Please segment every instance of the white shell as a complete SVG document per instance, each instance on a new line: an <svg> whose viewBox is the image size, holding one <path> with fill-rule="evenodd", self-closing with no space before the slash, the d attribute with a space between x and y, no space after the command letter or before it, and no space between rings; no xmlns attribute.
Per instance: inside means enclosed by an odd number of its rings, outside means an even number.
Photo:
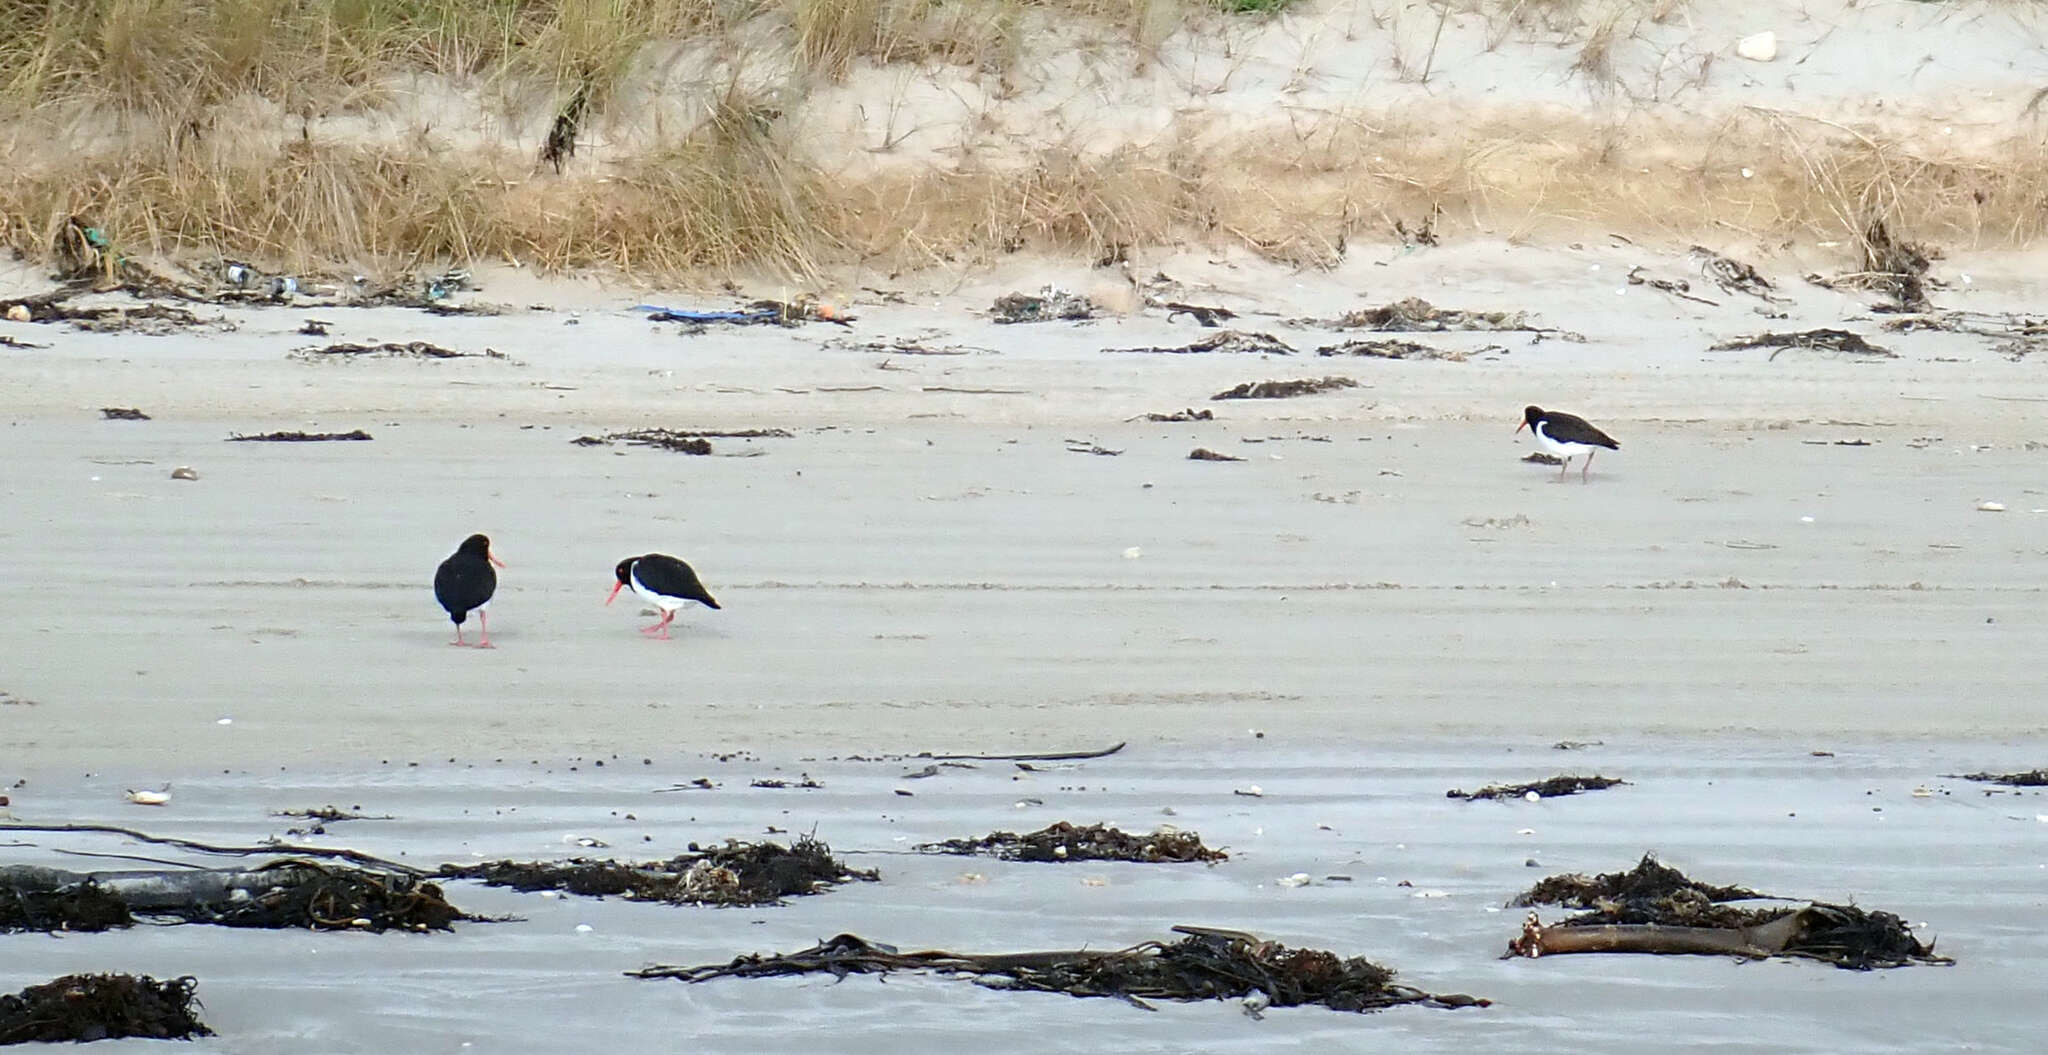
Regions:
<svg viewBox="0 0 2048 1055"><path fill-rule="evenodd" d="M1757 62L1772 62L1778 54L1778 44L1774 31L1764 31L1741 39L1735 46L1736 55Z"/></svg>

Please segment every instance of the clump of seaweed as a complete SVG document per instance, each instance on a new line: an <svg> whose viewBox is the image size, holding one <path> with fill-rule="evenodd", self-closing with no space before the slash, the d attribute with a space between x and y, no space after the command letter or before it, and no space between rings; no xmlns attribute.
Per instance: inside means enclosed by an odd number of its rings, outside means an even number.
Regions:
<svg viewBox="0 0 2048 1055"><path fill-rule="evenodd" d="M1997 774L1987 772L1981 772L1958 775L1956 778L2015 787L2041 787L2048 786L2048 769L2037 769L2029 771Z"/></svg>
<svg viewBox="0 0 2048 1055"><path fill-rule="evenodd" d="M160 982L151 977L122 974L73 974L0 997L0 1045L28 1043L83 1042L131 1037L184 1040L215 1033L195 1016L196 979L188 976Z"/></svg>
<svg viewBox="0 0 2048 1055"><path fill-rule="evenodd" d="M1885 348L1870 343L1859 334L1837 328L1819 328L1795 333L1770 332L1735 338L1715 344L1709 349L1715 351L1738 350L1767 347L1776 349L1768 359L1774 360L1781 351L1788 349L1826 351L1886 358L1897 358L1897 354Z"/></svg>
<svg viewBox="0 0 2048 1055"><path fill-rule="evenodd" d="M1534 957L1567 953L1612 952L1732 955L1755 958L1785 956L1817 959L1841 968L1859 970L1951 961L1937 955L1895 914L1827 903L1742 909L1724 903L1768 898L1744 887L1704 885L1646 855L1632 871L1596 876L1562 875L1545 878L1509 904L1516 906L1555 904L1588 910L1547 927L1530 911L1520 935L1510 942L1507 955Z"/></svg>
<svg viewBox="0 0 2048 1055"><path fill-rule="evenodd" d="M1010 861L1043 862L1078 861L1176 862L1213 862L1227 859L1227 853L1204 846L1198 833L1163 829L1143 836L1127 833L1104 824L1078 826L1063 821L1024 835L999 830L977 839L955 839L917 845L918 851L962 855L987 855Z"/></svg>
<svg viewBox="0 0 2048 1055"><path fill-rule="evenodd" d="M1036 295L1015 292L999 296L992 305L991 312L994 321L1000 324L1010 324L1066 320L1082 320L1096 318L1097 308L1088 297L1047 285Z"/></svg>
<svg viewBox="0 0 2048 1055"><path fill-rule="evenodd" d="M131 924L134 917L245 928L386 931L451 930L453 922L477 919L448 904L438 887L415 876L293 859L281 859L253 869L193 869L164 872L77 873L30 866L5 866L0 873L0 930L97 930Z"/></svg>
<svg viewBox="0 0 2048 1055"><path fill-rule="evenodd" d="M629 863L575 859L559 862L525 862L503 861L471 865L443 865L438 874L450 879L477 879L494 886L506 886L523 891L556 890L592 897L612 896L681 905L751 906L780 904L788 897L816 894L841 883L878 880L876 871L854 869L830 855L829 846L804 836L788 847L771 842L749 843L735 840L717 848L701 849L692 843L691 852L663 861Z"/></svg>
<svg viewBox="0 0 2048 1055"><path fill-rule="evenodd" d="M282 431L253 435L235 434L228 437L228 442L305 442L370 441L374 438L365 430L357 429L348 432L338 433L309 433L302 431Z"/></svg>
<svg viewBox="0 0 2048 1055"><path fill-rule="evenodd" d="M1184 345L1168 347L1163 346L1102 349L1106 353L1143 354L1193 354L1218 353L1291 355L1295 352L1293 348L1269 333L1253 331L1222 330L1217 333L1196 340Z"/></svg>
<svg viewBox="0 0 2048 1055"><path fill-rule="evenodd" d="M1599 790L1629 783L1624 780L1596 775L1591 777L1561 775L1529 783L1488 785L1472 793L1454 789L1446 792L1446 797L1470 800L1495 800L1523 798L1532 793L1540 797L1556 797L1576 794L1582 791Z"/></svg>
<svg viewBox="0 0 2048 1055"><path fill-rule="evenodd" d="M1338 376L1329 376L1324 378L1253 382L1243 383L1212 396L1211 400L1257 399L1273 399L1288 398L1358 387L1358 382L1350 378Z"/></svg>
<svg viewBox="0 0 2048 1055"><path fill-rule="evenodd" d="M1488 1006L1490 1001L1461 994L1434 994L1393 982L1394 971L1360 957L1344 958L1323 950L1295 949L1241 932L1175 926L1186 937L1171 943L1151 941L1114 951L1072 951L978 955L935 950L906 952L845 933L794 954L741 956L727 963L690 967L656 966L628 973L638 978L674 978L693 983L724 977L775 977L813 973L847 975L919 970L967 976L991 989L1063 993L1079 997L1113 997L1149 1009L1148 1000L1247 999L1247 1009L1312 1005L1359 1013L1410 1004L1448 1008Z"/></svg>
<svg viewBox="0 0 2048 1055"><path fill-rule="evenodd" d="M130 926L134 921L125 902L91 881L55 889L25 889L11 884L0 887L0 933L19 932L97 932Z"/></svg>

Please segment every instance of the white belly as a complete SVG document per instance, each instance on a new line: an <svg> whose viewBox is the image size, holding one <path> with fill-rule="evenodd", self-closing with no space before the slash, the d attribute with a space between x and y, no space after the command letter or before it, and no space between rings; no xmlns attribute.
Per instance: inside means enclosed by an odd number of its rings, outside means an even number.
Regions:
<svg viewBox="0 0 2048 1055"><path fill-rule="evenodd" d="M631 588L635 594L647 602L656 606L665 612L677 610L687 602L683 599L665 596L654 592L641 583L636 573L629 574Z"/></svg>
<svg viewBox="0 0 2048 1055"><path fill-rule="evenodd" d="M1594 445L1565 441L1555 440L1547 434L1543 425L1539 423L1532 428L1539 447L1550 454L1566 459L1597 449Z"/></svg>

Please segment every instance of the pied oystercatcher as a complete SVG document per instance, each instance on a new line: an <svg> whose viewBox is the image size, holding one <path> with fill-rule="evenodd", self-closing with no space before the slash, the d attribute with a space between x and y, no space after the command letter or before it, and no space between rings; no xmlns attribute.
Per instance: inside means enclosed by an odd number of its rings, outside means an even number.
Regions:
<svg viewBox="0 0 2048 1055"><path fill-rule="evenodd" d="M447 610L456 629L455 646L463 645L462 626L470 612L475 611L480 621L480 641L475 647L490 648L485 609L495 592L496 576L491 565L505 566L491 551L490 540L484 534L473 534L463 541L456 552L440 564L435 575L434 589L437 600Z"/></svg>
<svg viewBox="0 0 2048 1055"><path fill-rule="evenodd" d="M1594 451L1601 448L1618 450L1619 444L1605 433L1578 416L1562 412L1550 411L1531 405L1526 407L1522 424L1517 427L1518 434L1522 427L1530 428L1540 448L1562 460L1560 480L1564 478L1572 458L1582 453L1586 456L1582 468L1582 482L1586 481Z"/></svg>
<svg viewBox="0 0 2048 1055"><path fill-rule="evenodd" d="M633 592L662 611L662 618L658 623L641 629L644 634L659 632L661 639L669 639L668 626L678 608L691 601L697 601L712 609L722 608L702 584L689 564L677 558L663 554L653 553L621 560L615 568L616 583L605 603L609 605L623 588L630 587Z"/></svg>

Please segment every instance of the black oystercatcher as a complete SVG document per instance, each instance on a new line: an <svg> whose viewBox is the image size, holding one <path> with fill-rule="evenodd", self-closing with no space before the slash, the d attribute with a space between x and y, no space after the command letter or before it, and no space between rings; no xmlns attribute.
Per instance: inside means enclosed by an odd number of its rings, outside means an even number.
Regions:
<svg viewBox="0 0 2048 1055"><path fill-rule="evenodd" d="M616 583L605 603L609 605L622 589L630 586L634 593L660 609L663 614L659 623L641 629L643 633L658 633L663 640L669 637L667 628L677 609L693 600L713 609L721 607L701 583L693 569L685 561L663 554L648 554L623 560L615 568Z"/></svg>
<svg viewBox="0 0 2048 1055"><path fill-rule="evenodd" d="M491 565L505 566L491 551L490 541L484 534L474 534L465 539L454 554L439 565L434 579L434 589L437 600L448 612L456 628L456 640L450 644L463 646L462 625L471 611L476 612L480 623L480 640L475 647L489 648L486 608L495 591L496 576Z"/></svg>
<svg viewBox="0 0 2048 1055"><path fill-rule="evenodd" d="M1530 428L1540 447L1547 452L1562 459L1560 481L1565 477L1571 459L1581 453L1586 456L1582 467L1582 482L1586 481L1594 451L1601 448L1618 450L1618 443L1599 429L1578 416L1567 413L1545 410L1532 405L1525 408L1525 417L1517 432L1523 427Z"/></svg>

